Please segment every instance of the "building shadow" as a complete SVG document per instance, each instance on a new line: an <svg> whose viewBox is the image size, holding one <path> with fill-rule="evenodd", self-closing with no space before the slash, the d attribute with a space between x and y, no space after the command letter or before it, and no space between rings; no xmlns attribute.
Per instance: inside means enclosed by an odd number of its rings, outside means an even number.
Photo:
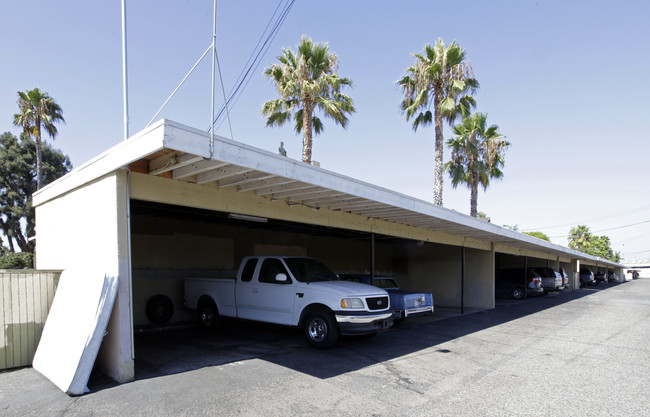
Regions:
<svg viewBox="0 0 650 417"><path fill-rule="evenodd" d="M213 332L189 323L161 328L150 328L135 332L135 379L140 380L254 359L267 361L321 379L326 379L441 345L452 340L570 302L580 299L620 284L614 283L570 292L518 301L512 300L497 300L495 309L483 311L467 311L462 315L457 308L438 308L434 315L411 318L385 332L372 336L342 337L332 349L322 350L311 348L304 339L300 330L296 328L235 319L224 320L223 326ZM94 370L88 385L92 393L117 385L114 381ZM440 348L440 354L452 353L447 349Z"/></svg>

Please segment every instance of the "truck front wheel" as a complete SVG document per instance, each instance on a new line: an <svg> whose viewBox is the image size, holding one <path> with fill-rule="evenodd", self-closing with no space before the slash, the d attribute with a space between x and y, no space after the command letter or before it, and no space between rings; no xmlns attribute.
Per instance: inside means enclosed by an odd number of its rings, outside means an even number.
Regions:
<svg viewBox="0 0 650 417"><path fill-rule="evenodd" d="M329 348L335 344L338 339L340 332L335 319L332 313L324 310L317 310L307 314L304 326L304 332L308 342L313 347L323 349Z"/></svg>
<svg viewBox="0 0 650 417"><path fill-rule="evenodd" d="M199 320L202 325L206 328L217 328L220 321L220 318L217 307L212 299L207 299L201 301L198 308Z"/></svg>

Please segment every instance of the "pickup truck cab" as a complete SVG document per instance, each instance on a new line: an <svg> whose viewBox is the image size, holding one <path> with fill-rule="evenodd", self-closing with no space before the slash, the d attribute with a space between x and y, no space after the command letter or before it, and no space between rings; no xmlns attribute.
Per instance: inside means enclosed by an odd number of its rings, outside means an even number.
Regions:
<svg viewBox="0 0 650 417"><path fill-rule="evenodd" d="M185 304L187 308L197 310L202 324L211 327L217 324L220 316L238 318L301 327L310 345L317 348L330 348L338 339L339 335L372 334L389 328L393 323L389 297L386 291L369 285L343 281L323 264L314 258L288 256L253 256L244 258L235 279L189 278L184 279L185 293Z"/></svg>

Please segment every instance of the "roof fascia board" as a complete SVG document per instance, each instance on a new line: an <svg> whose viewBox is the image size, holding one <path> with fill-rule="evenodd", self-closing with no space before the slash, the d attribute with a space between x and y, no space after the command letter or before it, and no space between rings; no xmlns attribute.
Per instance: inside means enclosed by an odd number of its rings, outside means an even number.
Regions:
<svg viewBox="0 0 650 417"><path fill-rule="evenodd" d="M33 205L36 207L97 179L109 173L122 168L146 155L154 153L164 148L164 119L113 147L93 159L74 169L69 173L44 187L33 194Z"/></svg>
<svg viewBox="0 0 650 417"><path fill-rule="evenodd" d="M546 249L554 253L568 254L578 259L586 259L602 262L610 262L565 247L495 225L428 202L330 171L248 145L215 135L213 159L251 168L306 183L397 207L481 231L493 236L505 237L515 242L521 242ZM206 147L199 144L209 143L210 138L208 133L165 119L165 145L177 150L190 153L197 152ZM183 146L178 150L176 146Z"/></svg>
<svg viewBox="0 0 650 417"><path fill-rule="evenodd" d="M505 235L516 240L524 240L533 243L534 238L504 229L500 227L412 197L311 165L219 136L215 136L213 159L247 167L329 189L334 190L434 217L501 236ZM209 143L209 134L165 119L165 146L182 152L191 153L199 152L207 148L196 144ZM556 249L562 246L549 244Z"/></svg>

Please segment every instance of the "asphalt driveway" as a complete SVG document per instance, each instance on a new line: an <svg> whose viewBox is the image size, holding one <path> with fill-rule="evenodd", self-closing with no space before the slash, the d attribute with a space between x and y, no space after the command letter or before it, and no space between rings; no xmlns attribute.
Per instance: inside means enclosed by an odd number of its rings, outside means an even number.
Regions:
<svg viewBox="0 0 650 417"><path fill-rule="evenodd" d="M89 385L93 392L79 397L69 397L31 368L0 373L0 415L23 416L222 415L226 416L349 415L423 416L440 415L522 416L529 415L649 415L650 403L647 392L650 375L650 279L639 280L518 302L499 302L495 310L461 315L440 314L437 320L416 320L371 338L344 338L333 349L322 351L309 348L299 332L288 328L245 322L230 322L217 335L190 329L136 335L136 381L117 386L95 375Z"/></svg>

